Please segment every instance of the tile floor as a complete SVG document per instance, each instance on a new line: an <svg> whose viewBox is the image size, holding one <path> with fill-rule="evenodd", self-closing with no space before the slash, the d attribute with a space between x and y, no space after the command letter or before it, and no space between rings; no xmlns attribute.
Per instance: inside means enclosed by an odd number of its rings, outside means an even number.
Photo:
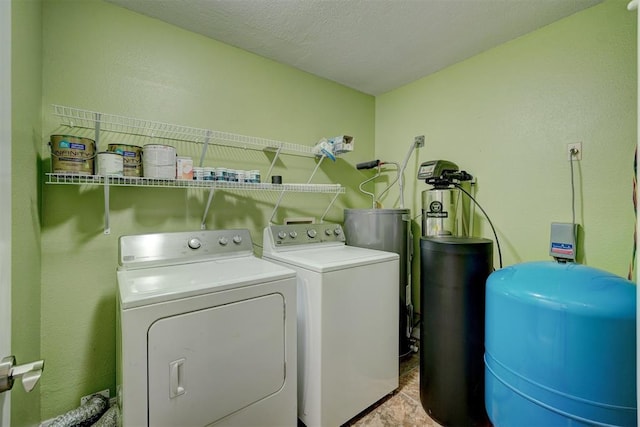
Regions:
<svg viewBox="0 0 640 427"><path fill-rule="evenodd" d="M349 421L342 427L386 427L411 426L437 427L441 425L429 417L424 410L420 401L419 382L419 353L415 353L400 362L400 370L399 387L394 393L388 396Z"/></svg>

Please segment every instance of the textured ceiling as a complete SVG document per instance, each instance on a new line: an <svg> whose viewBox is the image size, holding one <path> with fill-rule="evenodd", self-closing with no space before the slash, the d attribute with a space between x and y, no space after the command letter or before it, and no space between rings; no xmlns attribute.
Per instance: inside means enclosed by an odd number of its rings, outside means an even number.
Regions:
<svg viewBox="0 0 640 427"><path fill-rule="evenodd" d="M389 91L596 4L603 0L107 0L112 3L243 49L369 94L376 95Z"/></svg>

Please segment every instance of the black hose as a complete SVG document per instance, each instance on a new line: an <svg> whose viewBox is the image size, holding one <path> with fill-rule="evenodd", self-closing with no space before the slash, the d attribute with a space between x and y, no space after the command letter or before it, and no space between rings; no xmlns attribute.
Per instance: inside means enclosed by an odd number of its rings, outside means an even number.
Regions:
<svg viewBox="0 0 640 427"><path fill-rule="evenodd" d="M375 160L366 162L359 163L355 166L358 170L367 169L371 169L379 166L380 162L380 160Z"/></svg>
<svg viewBox="0 0 640 427"><path fill-rule="evenodd" d="M489 217L485 211L481 206L470 193L465 190L460 184L453 182L452 184L459 189L469 197L483 213L490 225L494 235L498 252L499 258L499 264L500 268L503 268L501 249L496 231Z"/></svg>

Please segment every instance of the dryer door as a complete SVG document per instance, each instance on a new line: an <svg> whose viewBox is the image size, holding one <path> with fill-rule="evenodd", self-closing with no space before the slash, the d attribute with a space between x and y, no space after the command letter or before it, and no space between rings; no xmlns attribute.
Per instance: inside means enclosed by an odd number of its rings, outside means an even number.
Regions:
<svg viewBox="0 0 640 427"><path fill-rule="evenodd" d="M271 294L202 310L178 315L158 320L148 330L148 362L149 426L202 426L210 424L280 390L285 381L285 353L284 300L281 294Z"/></svg>

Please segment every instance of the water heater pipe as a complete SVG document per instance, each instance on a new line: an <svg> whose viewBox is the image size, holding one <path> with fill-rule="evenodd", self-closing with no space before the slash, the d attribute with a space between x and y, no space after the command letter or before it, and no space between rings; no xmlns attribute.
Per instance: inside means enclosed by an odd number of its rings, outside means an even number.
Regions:
<svg viewBox="0 0 640 427"><path fill-rule="evenodd" d="M381 172L381 167L379 163L376 165L377 171L377 173L372 177L360 183L359 188L359 190L363 193L371 196L372 198L372 208L375 209L376 200L375 199L375 194L367 191L363 189L363 185L374 180L380 176Z"/></svg>
<svg viewBox="0 0 640 427"><path fill-rule="evenodd" d="M357 169L368 169L376 167L377 171L376 175L360 183L359 188L362 193L372 196L372 209L376 209L376 202L398 181L399 177L399 172L400 166L395 162L385 162L376 160L374 161L361 163L357 165ZM369 192L363 189L363 185L376 179L381 175L381 170L382 166L388 164L395 165L397 173L396 177L380 194L377 199L374 193Z"/></svg>
<svg viewBox="0 0 640 427"><path fill-rule="evenodd" d="M423 147L425 139L424 135L416 136L410 147L401 166L396 162L382 162L379 160L375 160L367 162L363 162L356 165L357 170L366 169L377 167L378 170L376 175L360 184L360 191L371 196L373 199L372 208L375 209L376 200L374 194L363 190L361 186L375 179L381 174L381 166L385 164L392 164L396 166L397 174L396 179L394 179L380 195L381 198L396 182L399 182L400 198L400 208L404 209L404 180L403 173L406 168L411 155L416 148Z"/></svg>

